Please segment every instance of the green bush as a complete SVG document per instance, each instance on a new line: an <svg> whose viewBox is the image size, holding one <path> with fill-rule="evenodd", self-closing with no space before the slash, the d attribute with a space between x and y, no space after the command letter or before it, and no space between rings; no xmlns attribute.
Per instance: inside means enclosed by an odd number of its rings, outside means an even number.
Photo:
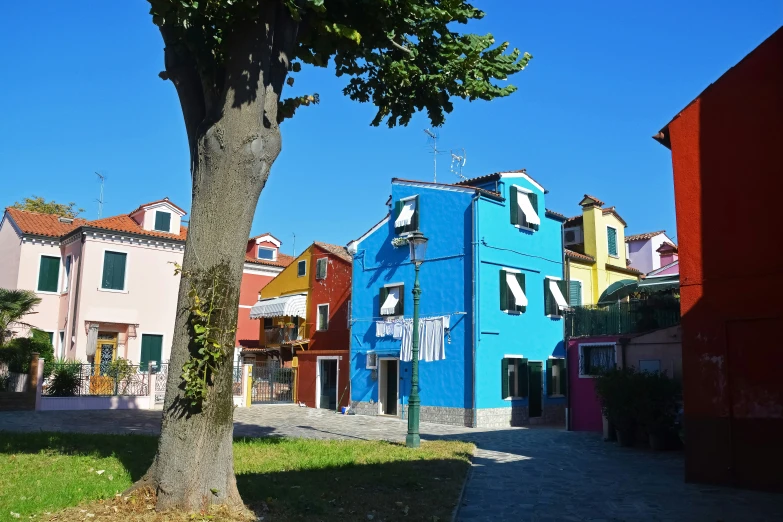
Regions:
<svg viewBox="0 0 783 522"><path fill-rule="evenodd" d="M601 373L595 380L595 389L601 403L603 414L615 427L618 431L627 434L632 434L637 427L642 389L641 382L644 376L631 366L624 368L612 368Z"/></svg>
<svg viewBox="0 0 783 522"><path fill-rule="evenodd" d="M0 349L0 362L7 364L9 372L22 373L29 373L33 353L38 353L40 358L45 359L44 374L49 376L54 369L54 351L47 334L34 329L32 337L19 337L12 339L4 344Z"/></svg>
<svg viewBox="0 0 783 522"><path fill-rule="evenodd" d="M81 382L81 363L71 361L59 360L54 363L54 369L51 374L51 380L47 390L48 396L63 397L69 397L77 395Z"/></svg>
<svg viewBox="0 0 783 522"><path fill-rule="evenodd" d="M640 374L642 378L641 382L642 386L638 411L639 424L644 428L647 433L652 435L663 436L670 432L674 429L678 411L681 392L679 383L668 377L665 372L645 372Z"/></svg>

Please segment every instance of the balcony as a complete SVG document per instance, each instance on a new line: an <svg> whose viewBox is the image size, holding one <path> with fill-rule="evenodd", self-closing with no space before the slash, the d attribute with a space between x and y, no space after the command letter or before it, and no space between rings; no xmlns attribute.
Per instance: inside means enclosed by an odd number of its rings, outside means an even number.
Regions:
<svg viewBox="0 0 783 522"><path fill-rule="evenodd" d="M619 335L643 333L680 324L680 302L678 298L671 296L658 297L638 300L633 300L606 305L591 305L575 307L566 312L566 334L570 337L577 337L607 335Z"/></svg>
<svg viewBox="0 0 783 522"><path fill-rule="evenodd" d="M305 341L305 325L301 325L297 327L280 327L266 328L264 331L264 337L263 341L264 347L274 347L293 344L298 341Z"/></svg>

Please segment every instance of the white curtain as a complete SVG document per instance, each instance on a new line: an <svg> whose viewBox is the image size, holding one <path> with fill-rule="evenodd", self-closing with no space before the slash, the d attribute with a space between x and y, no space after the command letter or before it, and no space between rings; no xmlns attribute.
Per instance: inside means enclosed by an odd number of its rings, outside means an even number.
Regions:
<svg viewBox="0 0 783 522"><path fill-rule="evenodd" d="M435 317L437 318L419 319L419 361L431 362L445 359L445 348L444 337L445 329L448 325L449 317ZM413 324L412 320L405 320L403 327L401 352L400 359L403 361L412 361L412 338Z"/></svg>
<svg viewBox="0 0 783 522"><path fill-rule="evenodd" d="M89 326L87 337L87 343L86 356L94 356L96 352L97 346L97 342L99 325L92 322Z"/></svg>

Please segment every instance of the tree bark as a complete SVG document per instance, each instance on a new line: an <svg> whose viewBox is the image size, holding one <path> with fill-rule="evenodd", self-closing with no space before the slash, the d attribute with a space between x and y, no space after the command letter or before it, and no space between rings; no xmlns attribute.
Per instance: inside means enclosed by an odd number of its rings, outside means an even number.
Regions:
<svg viewBox="0 0 783 522"><path fill-rule="evenodd" d="M234 337L245 251L257 202L271 168L281 149L281 137L277 121L277 108L287 72L297 26L285 9L278 8L276 2L264 2L262 19L238 27L233 34L221 92L216 95L204 86L216 84L200 77L193 59L182 53L182 45L175 53L162 27L166 51L166 76L174 83L180 98L190 145L193 198L190 223L183 262L161 433L157 454L148 472L132 489L147 486L157 491L157 510L177 508L189 511L201 510L211 504L224 504L238 508L243 506L236 484L233 463L233 419L232 376ZM210 274L220 274L225 296L225 312L214 319L225 354L210 379L207 400L194 406L185 395L181 368L200 348L193 338L190 291L193 284L201 297L209 292Z"/></svg>

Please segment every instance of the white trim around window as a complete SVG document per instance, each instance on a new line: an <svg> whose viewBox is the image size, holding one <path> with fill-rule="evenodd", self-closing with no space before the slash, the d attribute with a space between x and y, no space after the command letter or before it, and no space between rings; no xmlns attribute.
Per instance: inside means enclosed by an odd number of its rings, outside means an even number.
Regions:
<svg viewBox="0 0 783 522"><path fill-rule="evenodd" d="M329 326L329 303L316 304L316 331L327 331ZM321 307L326 306L326 324L324 329L323 324L321 324L321 312L320 314Z"/></svg>
<svg viewBox="0 0 783 522"><path fill-rule="evenodd" d="M64 359L66 355L65 345L66 341L65 336L66 330L58 330L58 336L57 341L58 345L56 351L55 359Z"/></svg>
<svg viewBox="0 0 783 522"><path fill-rule="evenodd" d="M58 258L62 259L58 251L58 255L54 255L45 253L39 253L38 256L39 262L38 260L37 268L35 288L34 292L37 294L50 295L60 295L59 288L59 283L61 274L60 269L62 262L58 265L58 289L54 291L42 291L38 290L40 281L41 265L42 259L43 257Z"/></svg>
<svg viewBox="0 0 783 522"><path fill-rule="evenodd" d="M620 253L620 238L618 228L614 226L607 224L606 227L606 232L605 236L607 243L607 253L609 257L616 259L620 258L619 251ZM612 255L610 251L609 253L608 229L611 229L615 231L615 236L617 253Z"/></svg>
<svg viewBox="0 0 783 522"><path fill-rule="evenodd" d="M97 287L98 291L114 293L129 293L128 288L128 279L130 260L130 253L126 250L114 248L103 248L101 258L101 268L98 275L99 279ZM105 259L105 255L106 251L116 253L121 253L126 255L125 272L123 286L123 290L108 289L102 288Z"/></svg>
<svg viewBox="0 0 783 522"><path fill-rule="evenodd" d="M560 308L560 304L557 302L556 297L554 292L548 284L546 289L551 293L552 297L558 305L559 311L563 312L564 308ZM551 276L547 275L544 280L557 281L562 281L563 278L555 276ZM546 313L546 317L551 318L563 318L563 313L557 315L547 314ZM566 297L566 295L562 295L564 300L566 309L570 306Z"/></svg>
<svg viewBox="0 0 783 522"><path fill-rule="evenodd" d="M70 273L73 269L73 257L70 253L63 258L62 267L61 294L67 294L69 290L70 286Z"/></svg>
<svg viewBox="0 0 783 522"><path fill-rule="evenodd" d="M578 374L579 378L591 379L596 377L596 375L590 374L583 374L583 368L582 361L584 354L583 347L598 346L612 346L614 349L614 362L617 366L617 342L594 342L592 343L580 343L578 346Z"/></svg>
<svg viewBox="0 0 783 522"><path fill-rule="evenodd" d="M297 263L297 277L306 277L307 275L307 260L303 259L304 260L299 260ZM304 273L300 274L299 272L299 268L300 266L304 266Z"/></svg>
<svg viewBox="0 0 783 522"><path fill-rule="evenodd" d="M256 258L260 260L273 261L277 261L278 253L277 248L274 248L257 245L256 248ZM272 258L264 258L260 257L259 252L260 250L271 251L272 253Z"/></svg>
<svg viewBox="0 0 783 522"><path fill-rule="evenodd" d="M340 356L316 356L316 380L315 397L316 409L320 409L321 385L321 371L320 361L325 360L333 360L337 361L336 366L337 367L335 389L336 387L336 410L339 411L340 407L339 403L341 398L340 395L339 363L342 357Z"/></svg>

